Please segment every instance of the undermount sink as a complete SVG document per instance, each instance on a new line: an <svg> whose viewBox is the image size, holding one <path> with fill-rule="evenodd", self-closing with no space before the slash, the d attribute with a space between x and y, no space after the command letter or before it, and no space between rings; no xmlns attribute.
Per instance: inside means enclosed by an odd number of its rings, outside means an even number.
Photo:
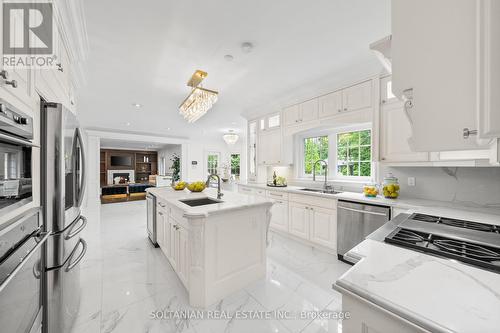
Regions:
<svg viewBox="0 0 500 333"><path fill-rule="evenodd" d="M343 193L338 191L332 190L317 189L307 188L302 188L304 189L299 189L300 191L304 191L317 193L330 194L336 194Z"/></svg>
<svg viewBox="0 0 500 333"><path fill-rule="evenodd" d="M181 202L192 207L201 206L219 203L223 202L223 201L210 198L206 197L207 198L188 199L182 200L178 200Z"/></svg>

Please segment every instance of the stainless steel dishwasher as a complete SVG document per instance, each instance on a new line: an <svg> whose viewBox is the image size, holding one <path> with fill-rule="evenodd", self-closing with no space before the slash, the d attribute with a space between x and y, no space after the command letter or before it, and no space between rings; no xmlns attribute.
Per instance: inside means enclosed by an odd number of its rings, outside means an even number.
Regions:
<svg viewBox="0 0 500 333"><path fill-rule="evenodd" d="M354 264L356 260L350 260L345 254L354 247L363 241L367 236L390 220L390 207L340 200L339 199L337 209L337 249L338 259L349 263Z"/></svg>
<svg viewBox="0 0 500 333"><path fill-rule="evenodd" d="M157 235L156 224L156 197L152 194L148 192L147 192L146 196L147 206L147 229L148 237L155 247L158 247L156 233Z"/></svg>

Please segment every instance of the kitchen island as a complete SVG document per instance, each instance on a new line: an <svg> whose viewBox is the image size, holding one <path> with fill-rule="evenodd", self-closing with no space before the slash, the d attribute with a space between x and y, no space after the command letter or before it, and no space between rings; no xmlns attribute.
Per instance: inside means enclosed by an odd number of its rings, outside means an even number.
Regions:
<svg viewBox="0 0 500 333"><path fill-rule="evenodd" d="M270 210L273 202L264 198L227 191L222 199L217 199L217 192L213 189L207 189L201 193L192 193L186 190L176 191L168 187L147 189L148 192L156 197L156 209L157 241L160 247L189 293L190 306L204 308L266 275L266 255L267 237L271 215Z"/></svg>

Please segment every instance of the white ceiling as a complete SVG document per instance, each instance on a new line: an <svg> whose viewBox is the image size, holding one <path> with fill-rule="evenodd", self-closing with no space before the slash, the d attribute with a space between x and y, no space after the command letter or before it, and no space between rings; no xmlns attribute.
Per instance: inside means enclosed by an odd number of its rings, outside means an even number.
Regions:
<svg viewBox="0 0 500 333"><path fill-rule="evenodd" d="M82 125L91 128L102 128L190 138L219 135L230 129L243 130L245 122L241 116L269 105L280 105L294 98L292 92L309 87L326 78L336 78L339 82L348 69L379 66L368 48L368 44L390 33L390 0L251 0L213 0L209 1L179 0L122 1L100 0L86 0L85 4L90 47L90 53L87 65L87 85L80 90L79 109ZM189 92L186 82L196 69L206 70L209 74L203 86L220 92L219 101L209 113L193 124L187 124L178 113L178 106ZM255 45L251 53L244 53L239 46L247 40ZM232 54L234 59L231 63L224 59L224 54ZM131 103L143 103L142 109L135 109Z"/></svg>

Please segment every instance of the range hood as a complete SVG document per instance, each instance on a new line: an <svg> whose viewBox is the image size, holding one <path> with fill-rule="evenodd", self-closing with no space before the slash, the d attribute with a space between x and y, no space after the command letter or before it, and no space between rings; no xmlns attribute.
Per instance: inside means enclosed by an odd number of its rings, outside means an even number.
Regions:
<svg viewBox="0 0 500 333"><path fill-rule="evenodd" d="M384 67L388 72L388 73L392 73L391 49L392 35L390 35L385 37L370 44L370 48L375 54Z"/></svg>

